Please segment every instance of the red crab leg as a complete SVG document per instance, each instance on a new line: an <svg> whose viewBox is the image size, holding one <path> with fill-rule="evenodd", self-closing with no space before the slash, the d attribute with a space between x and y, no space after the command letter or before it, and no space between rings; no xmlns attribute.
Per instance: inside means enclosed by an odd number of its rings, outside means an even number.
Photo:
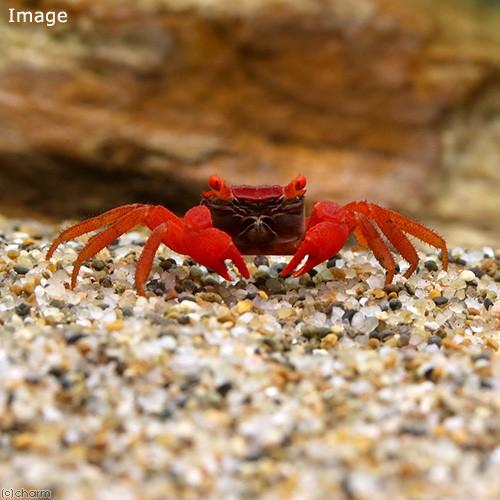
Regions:
<svg viewBox="0 0 500 500"><path fill-rule="evenodd" d="M71 280L71 288L75 288L76 284L77 278L81 265L111 243L120 236L137 225L144 223L150 209L148 205L143 205L127 213L113 223L111 226L92 237L80 252L74 264Z"/></svg>
<svg viewBox="0 0 500 500"><path fill-rule="evenodd" d="M166 245L176 251L190 255L197 262L215 271L229 281L233 280L228 273L226 265L224 261L228 259L232 261L243 276L249 278L249 272L243 258L228 234L223 231L213 227L210 211L206 206L196 206L188 211L182 220L183 224L179 225L173 224L164 241Z"/></svg>
<svg viewBox="0 0 500 500"><path fill-rule="evenodd" d="M226 258L232 260L242 275L248 279L249 272L243 259L229 235L213 227L210 212L206 206L193 207L181 219L164 207L139 204L122 206L71 227L61 233L49 250L47 259L51 257L58 245L73 238L102 227L109 226L91 238L80 252L74 264L71 280L71 288L75 287L79 271L84 261L92 257L124 233L141 223L154 230L147 242L139 260L136 276L137 289L140 294L144 293L143 284L150 271L153 259L159 245L163 243L176 252L189 255L201 264L213 269L226 279L231 280L225 262Z"/></svg>
<svg viewBox="0 0 500 500"><path fill-rule="evenodd" d="M391 283L394 276L396 266L395 265L394 259L389 249L383 240L380 234L364 214L357 214L357 218L359 222L359 226L370 248L382 267L387 270L386 276L385 285Z"/></svg>
<svg viewBox="0 0 500 500"><path fill-rule="evenodd" d="M357 206L362 206L364 209L362 213L374 219L382 232L387 238L393 246L410 265L404 276L407 278L414 272L418 264L419 258L415 249L411 242L392 220L387 215L382 207L374 204L364 202L360 202Z"/></svg>
<svg viewBox="0 0 500 500"><path fill-rule="evenodd" d="M207 225L207 219L203 217L202 210L209 210L204 207L196 207L186 214L187 220L183 220L178 223L174 222L163 223L154 229L145 245L138 262L135 279L137 292L144 296L143 284L150 272L155 254L159 246L162 242L175 251L189 255L201 264L211 268L228 281L232 281L224 261L228 259L232 260L239 271L245 278L249 278L249 272L241 255L228 235L222 231L212 227L202 227Z"/></svg>
<svg viewBox="0 0 500 500"><path fill-rule="evenodd" d="M150 235L144 247L137 264L135 278L136 290L139 295L144 295L143 284L149 275L155 255L165 235L168 226L168 222L156 227Z"/></svg>
<svg viewBox="0 0 500 500"><path fill-rule="evenodd" d="M110 210L104 213L74 225L60 233L47 252L46 259L49 260L57 248L61 243L69 241L77 237L100 228L108 225L114 222L126 213L142 205L139 204L128 204Z"/></svg>
<svg viewBox="0 0 500 500"><path fill-rule="evenodd" d="M291 273L304 257L308 256L306 263L293 274L297 276L306 272L319 263L335 254L344 244L348 234L353 233L362 247L368 246L373 252L379 262L387 271L386 284L390 283L393 279L396 267L392 254L382 236L372 223L376 223L382 232L395 248L410 265L404 277L409 277L415 270L419 260L417 252L410 241L404 233L412 235L431 245L441 249L442 253L443 267L446 271L448 265L446 244L444 239L429 229L391 210L366 202L354 202L342 207L332 202L319 202L314 205L307 232L296 253L280 275L286 276Z"/></svg>
<svg viewBox="0 0 500 500"><path fill-rule="evenodd" d="M364 213L366 216L374 218L377 223L381 220L390 220L396 226L403 231L413 236L430 245L440 249L443 268L446 272L448 268L448 255L447 246L445 240L435 232L416 222L394 211L372 203L362 202L353 202L343 207L349 210ZM402 252L400 248L394 245L404 258L410 262ZM404 274L409 276L408 271Z"/></svg>

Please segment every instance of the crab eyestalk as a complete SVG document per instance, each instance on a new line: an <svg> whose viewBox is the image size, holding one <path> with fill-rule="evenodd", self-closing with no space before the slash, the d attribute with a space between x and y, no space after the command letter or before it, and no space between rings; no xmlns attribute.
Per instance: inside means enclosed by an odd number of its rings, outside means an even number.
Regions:
<svg viewBox="0 0 500 500"><path fill-rule="evenodd" d="M292 199L299 196L303 196L305 194L306 180L305 176L299 175L291 181L288 185L283 188L283 193L287 199Z"/></svg>
<svg viewBox="0 0 500 500"><path fill-rule="evenodd" d="M232 196L231 190L221 178L214 175L209 178L209 185L213 194L218 198L222 200L231 200Z"/></svg>

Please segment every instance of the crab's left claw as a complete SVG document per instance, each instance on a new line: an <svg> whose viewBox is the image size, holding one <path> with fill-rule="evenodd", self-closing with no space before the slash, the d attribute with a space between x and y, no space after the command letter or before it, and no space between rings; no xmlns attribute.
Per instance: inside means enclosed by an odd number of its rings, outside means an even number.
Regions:
<svg viewBox="0 0 500 500"><path fill-rule="evenodd" d="M189 245L189 249L185 252L199 263L213 270L228 281L232 281L225 262L227 260L231 260L243 277L249 278L250 274L243 258L233 242L230 236L221 230L211 227L202 230L198 232L186 233L186 241Z"/></svg>
<svg viewBox="0 0 500 500"><path fill-rule="evenodd" d="M303 265L292 274L295 278L307 272L317 265L335 255L344 245L350 232L348 227L345 223L329 222L324 221L317 224L309 228L304 238L297 251L287 266L281 271L280 275L285 276L290 275L307 255L307 260Z"/></svg>

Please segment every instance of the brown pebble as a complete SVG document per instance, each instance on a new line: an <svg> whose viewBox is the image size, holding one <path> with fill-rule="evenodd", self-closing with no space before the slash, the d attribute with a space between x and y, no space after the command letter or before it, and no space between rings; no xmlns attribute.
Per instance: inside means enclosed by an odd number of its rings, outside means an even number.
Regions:
<svg viewBox="0 0 500 500"><path fill-rule="evenodd" d="M119 331L122 330L125 325L124 321L120 320L115 320L107 325L106 328L109 332Z"/></svg>
<svg viewBox="0 0 500 500"><path fill-rule="evenodd" d="M334 347L337 343L338 341L338 337L335 333L331 333L327 335L322 339L320 344L322 348L326 349L330 349Z"/></svg>
<svg viewBox="0 0 500 500"><path fill-rule="evenodd" d="M497 341L490 337L486 337L485 340L485 345L495 351L497 351L499 347L499 345Z"/></svg>
<svg viewBox="0 0 500 500"><path fill-rule="evenodd" d="M381 299L385 297L386 295L385 291L381 289L375 289L372 291L372 295L377 299Z"/></svg>
<svg viewBox="0 0 500 500"><path fill-rule="evenodd" d="M7 256L11 259L16 259L19 255L19 251L14 249L10 249L12 250L7 251Z"/></svg>

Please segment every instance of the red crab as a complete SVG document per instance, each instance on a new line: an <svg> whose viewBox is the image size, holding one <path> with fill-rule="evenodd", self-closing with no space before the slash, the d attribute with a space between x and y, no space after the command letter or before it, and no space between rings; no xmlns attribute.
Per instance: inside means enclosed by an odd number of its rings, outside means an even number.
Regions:
<svg viewBox="0 0 500 500"><path fill-rule="evenodd" d="M182 218L160 205L130 204L121 206L77 224L63 231L52 244L47 254L49 260L60 244L86 233L106 227L91 238L78 255L73 268L71 286L75 287L81 265L123 234L138 225L146 225L152 230L137 264L135 282L138 293L144 295L143 285L151 269L154 256L161 242L177 253L188 255L201 264L212 269L227 280L231 280L224 260L230 259L244 278L249 278L249 272L242 255L294 255L282 272L280 276L300 276L334 255L344 246L349 235L353 233L361 247L369 247L386 271L386 284L391 283L396 269L395 261L381 233L410 265L404 276L409 277L416 269L419 259L416 250L405 234L411 235L441 250L443 268L447 270L448 258L446 241L436 233L396 212L366 201L352 202L342 206L330 201L321 201L314 204L311 216L306 219L304 203L306 180L305 176L298 176L285 186L273 185L250 186L246 185L228 185L216 175L209 178L210 191L202 193L201 204L187 211ZM297 267L307 255L307 260L298 270Z"/></svg>

